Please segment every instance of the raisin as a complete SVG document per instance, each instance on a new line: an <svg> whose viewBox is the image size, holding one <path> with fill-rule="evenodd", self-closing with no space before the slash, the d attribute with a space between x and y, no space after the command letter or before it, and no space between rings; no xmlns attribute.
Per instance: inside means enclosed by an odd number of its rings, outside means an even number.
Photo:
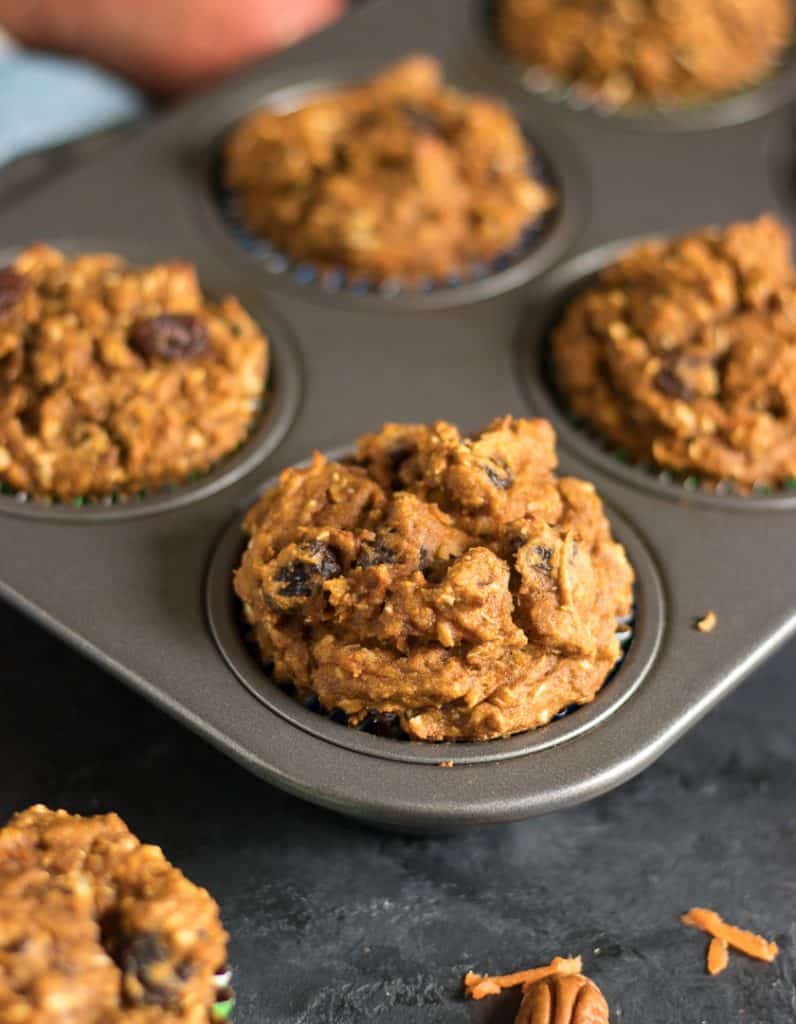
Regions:
<svg viewBox="0 0 796 1024"><path fill-rule="evenodd" d="M15 305L24 293L26 285L26 279L11 267L2 267L0 271L0 314L4 313Z"/></svg>
<svg viewBox="0 0 796 1024"><path fill-rule="evenodd" d="M148 358L156 357L168 360L191 359L202 355L209 349L209 343L206 329L200 320L192 315L166 314L137 321L131 328L129 339L130 346L141 355Z"/></svg>
<svg viewBox="0 0 796 1024"><path fill-rule="evenodd" d="M497 468L489 464L484 465L484 471L489 479L495 487L501 490L508 490L511 486L513 482L512 476L507 466L494 460Z"/></svg>
<svg viewBox="0 0 796 1024"><path fill-rule="evenodd" d="M399 716L395 713L375 711L370 711L360 726L360 731L384 738L405 739L406 735L401 726Z"/></svg>
<svg viewBox="0 0 796 1024"><path fill-rule="evenodd" d="M686 400L691 397L691 392L673 372L664 368L654 378L653 383L657 390L670 397Z"/></svg>
<svg viewBox="0 0 796 1024"><path fill-rule="evenodd" d="M553 549L546 546L540 545L533 548L533 553L539 558L534 567L545 573L550 573L551 569L551 563L553 556Z"/></svg>
<svg viewBox="0 0 796 1024"><path fill-rule="evenodd" d="M355 564L356 567L365 568L383 564L393 564L396 560L396 552L381 541L377 540L371 543L363 543L358 554Z"/></svg>
<svg viewBox="0 0 796 1024"><path fill-rule="evenodd" d="M340 563L331 548L321 541L316 540L310 542L305 549L310 557L306 560L297 559L275 572L275 581L285 584L278 592L281 597L308 597L313 591L316 577L327 580L339 575L342 571Z"/></svg>
<svg viewBox="0 0 796 1024"><path fill-rule="evenodd" d="M339 562L334 552L328 545L321 541L311 541L309 548L310 553L319 560L315 565L315 570L323 579L327 580L340 575L342 570Z"/></svg>
<svg viewBox="0 0 796 1024"><path fill-rule="evenodd" d="M294 561L279 569L275 575L275 580L285 585L278 591L280 596L292 598L297 597L308 597L312 592L313 587L311 580L312 568L310 564L302 561Z"/></svg>
<svg viewBox="0 0 796 1024"><path fill-rule="evenodd" d="M410 104L402 104L400 108L402 112L409 121L414 131L419 134L440 137L444 135L441 125L433 115Z"/></svg>
<svg viewBox="0 0 796 1024"><path fill-rule="evenodd" d="M387 452L390 465L391 471L396 474L402 465L413 453L413 449L405 446L397 446Z"/></svg>
<svg viewBox="0 0 796 1024"><path fill-rule="evenodd" d="M125 975L136 978L144 990L143 1003L166 1007L173 1001L177 993L177 985L163 983L163 965L168 962L169 952L159 935L152 933L144 933L131 938L121 937L118 954L114 957Z"/></svg>

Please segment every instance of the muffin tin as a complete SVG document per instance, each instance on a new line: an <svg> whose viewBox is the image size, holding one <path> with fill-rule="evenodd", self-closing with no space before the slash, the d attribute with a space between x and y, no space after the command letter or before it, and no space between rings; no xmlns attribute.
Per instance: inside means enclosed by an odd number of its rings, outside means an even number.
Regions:
<svg viewBox="0 0 796 1024"><path fill-rule="evenodd" d="M778 205L764 157L793 139L787 101L796 96L795 76L784 70L771 103L771 82L748 94L747 121L711 130L659 130L659 115L629 117L577 110L526 91L488 34L488 0L373 0L331 29L175 109L37 189L0 213L0 237L7 254L40 238L78 249L107 247L139 261L178 258L194 261L207 291L235 293L270 334L274 371L268 402L249 442L204 478L182 487L113 505L71 507L0 497L0 593L257 774L300 797L371 822L409 830L443 830L516 819L592 798L634 775L666 749L796 628L796 577L790 564L795 493L745 497L695 492L618 461L569 421L544 377L545 337L566 296L625 244L639 237L749 217ZM356 732L303 708L268 682L240 634L229 577L244 542L240 519L257 492L285 466L305 460L312 450L344 448L385 421L449 419L468 431L503 413L550 416L559 434L560 471L594 480L637 573L634 632L627 654L596 701L530 734L484 744L420 745ZM241 245L219 209L212 176L220 139L250 108L363 76L410 51L440 55L452 84L501 96L512 105L561 191L560 212L543 236L515 261L479 279L429 292L386 295L328 288L267 267ZM716 631L702 635L693 624L711 608L719 616Z"/></svg>

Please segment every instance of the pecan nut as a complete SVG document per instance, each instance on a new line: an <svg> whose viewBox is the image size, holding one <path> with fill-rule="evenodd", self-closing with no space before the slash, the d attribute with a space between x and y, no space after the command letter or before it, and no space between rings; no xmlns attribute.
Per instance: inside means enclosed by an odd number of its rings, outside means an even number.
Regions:
<svg viewBox="0 0 796 1024"><path fill-rule="evenodd" d="M580 974L570 975L557 974L544 978L528 987L515 1020L515 1024L609 1024L609 1008L600 990L591 980Z"/></svg>

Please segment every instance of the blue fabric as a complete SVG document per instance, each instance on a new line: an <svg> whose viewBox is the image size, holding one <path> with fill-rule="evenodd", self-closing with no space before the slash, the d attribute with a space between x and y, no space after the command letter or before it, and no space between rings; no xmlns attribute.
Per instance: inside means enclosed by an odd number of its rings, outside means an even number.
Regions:
<svg viewBox="0 0 796 1024"><path fill-rule="evenodd" d="M130 120L145 113L147 105L141 94L131 86L85 62L28 51L8 48L0 50L0 164L31 151L56 144Z"/></svg>

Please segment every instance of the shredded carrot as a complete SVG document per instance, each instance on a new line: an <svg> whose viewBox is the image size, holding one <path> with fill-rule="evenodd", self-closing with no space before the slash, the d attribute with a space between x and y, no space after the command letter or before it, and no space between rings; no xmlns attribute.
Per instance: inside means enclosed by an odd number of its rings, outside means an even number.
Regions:
<svg viewBox="0 0 796 1024"><path fill-rule="evenodd" d="M698 928L717 939L724 940L728 945L754 958L770 962L775 959L779 951L776 943L768 941L763 937L727 924L716 912L706 908L695 907L681 917L681 923Z"/></svg>
<svg viewBox="0 0 796 1024"><path fill-rule="evenodd" d="M582 961L580 956L569 958L555 957L549 965L535 968L503 976L485 976L470 972L465 975L464 982L466 994L478 1001L486 996L498 994L502 989L523 985L524 988L546 977L553 975L569 975L581 973Z"/></svg>
<svg viewBox="0 0 796 1024"><path fill-rule="evenodd" d="M707 957L707 970L709 974L715 975L725 970L728 964L728 943L723 939L713 937L710 942Z"/></svg>

